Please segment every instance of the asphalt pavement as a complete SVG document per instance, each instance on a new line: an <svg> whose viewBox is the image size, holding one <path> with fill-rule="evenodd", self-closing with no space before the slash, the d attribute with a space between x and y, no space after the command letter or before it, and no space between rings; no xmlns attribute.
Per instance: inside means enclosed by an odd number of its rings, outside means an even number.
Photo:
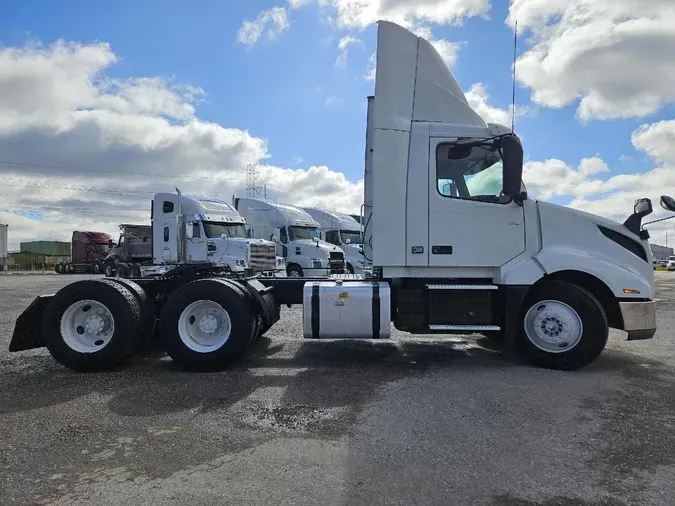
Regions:
<svg viewBox="0 0 675 506"><path fill-rule="evenodd" d="M84 276L0 276L0 504L157 505L295 504L300 505L565 505L673 505L675 477L675 273L656 272L659 331L652 341L626 342L624 332L612 331L609 345L599 360L577 372L559 372L534 368L479 336L415 337L395 331L393 341L303 341L300 306L282 310L282 320L267 333L242 364L223 373L197 374L180 371L160 352L136 359L112 373L76 374L55 363L45 349L10 354L7 350L16 317L38 293L49 293Z"/></svg>

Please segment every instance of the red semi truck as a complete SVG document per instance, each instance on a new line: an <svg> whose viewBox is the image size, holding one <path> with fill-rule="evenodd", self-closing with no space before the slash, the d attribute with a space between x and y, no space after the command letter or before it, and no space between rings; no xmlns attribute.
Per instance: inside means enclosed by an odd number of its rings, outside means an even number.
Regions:
<svg viewBox="0 0 675 506"><path fill-rule="evenodd" d="M55 271L60 274L75 273L92 273L96 274L103 273L103 265L109 251L115 244L109 234L100 232L84 231L73 231L71 242L71 257L70 261L60 262L55 265Z"/></svg>

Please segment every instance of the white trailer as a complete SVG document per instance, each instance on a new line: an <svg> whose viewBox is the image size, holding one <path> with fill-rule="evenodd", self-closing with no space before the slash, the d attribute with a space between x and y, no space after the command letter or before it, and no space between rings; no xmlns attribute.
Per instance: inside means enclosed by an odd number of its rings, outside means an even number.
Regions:
<svg viewBox="0 0 675 506"><path fill-rule="evenodd" d="M216 199L186 195L177 189L177 193L159 193L155 195L151 205L151 225L120 225L121 233L117 246L113 248L104 263L104 271L107 277L137 278L164 273L178 264L210 263L225 266L233 273L242 273L248 268L265 275L286 276L284 259L275 254L275 244L268 240L246 238L245 219L227 203Z"/></svg>
<svg viewBox="0 0 675 506"><path fill-rule="evenodd" d="M307 338L389 338L392 327L417 334L481 333L512 345L533 365L573 371L595 360L605 347L610 327L626 331L628 340L653 338L656 328L652 256L641 220L653 210L650 199L639 199L624 225L562 206L530 199L522 182L523 152L520 139L505 126L485 123L469 105L459 85L431 43L390 22L379 22L375 95L369 102L365 188L365 235L374 267L373 279L270 278L224 275L211 266L181 266L161 278L122 283L106 279L77 281L53 295L38 296L16 321L10 352L46 346L58 362L77 370L108 370L135 353L140 340L156 334L173 360L187 370L221 369L244 355L251 341L277 321L281 304L303 304L303 335ZM675 200L662 195L661 206L675 212ZM181 263L181 255L162 249L162 255ZM182 219L180 211L170 219Z"/></svg>
<svg viewBox="0 0 675 506"><path fill-rule="evenodd" d="M331 211L314 207L304 207L303 209L313 218L319 223L319 237L323 240L339 247L344 251L345 255L346 268L349 273L361 275L371 274L372 270L365 258L361 241L361 226L358 221L348 214L335 211Z"/></svg>
<svg viewBox="0 0 675 506"><path fill-rule="evenodd" d="M314 276L318 277L345 273L345 255L343 249L321 239L318 222L304 210L298 207L286 204L251 198L240 198L233 195L233 206L246 220L251 237L271 240L277 244L277 253L286 260L287 276L294 277Z"/></svg>

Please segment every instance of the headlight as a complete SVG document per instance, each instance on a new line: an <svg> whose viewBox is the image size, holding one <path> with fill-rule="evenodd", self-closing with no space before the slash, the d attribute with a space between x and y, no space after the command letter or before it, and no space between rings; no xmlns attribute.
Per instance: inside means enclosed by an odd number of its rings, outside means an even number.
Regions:
<svg viewBox="0 0 675 506"><path fill-rule="evenodd" d="M236 258L238 259L234 259L234 261L235 265L240 266L245 268L246 266L246 260L244 259Z"/></svg>
<svg viewBox="0 0 675 506"><path fill-rule="evenodd" d="M282 266L285 264L285 259L281 257L277 259L277 265Z"/></svg>
<svg viewBox="0 0 675 506"><path fill-rule="evenodd" d="M314 268L321 268L322 266L322 264L321 259L315 258L311 258L312 264Z"/></svg>

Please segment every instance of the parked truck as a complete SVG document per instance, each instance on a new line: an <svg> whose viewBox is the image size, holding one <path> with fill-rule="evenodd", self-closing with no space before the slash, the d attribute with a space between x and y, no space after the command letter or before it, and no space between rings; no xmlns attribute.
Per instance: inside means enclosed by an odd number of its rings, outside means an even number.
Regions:
<svg viewBox="0 0 675 506"><path fill-rule="evenodd" d="M75 370L107 370L135 354L141 341L156 334L173 361L189 370L221 369L243 356L251 343L279 319L281 304L302 304L303 337L314 339L390 337L392 327L418 335L481 333L515 347L528 361L543 367L573 371L593 361L604 350L610 327L626 331L628 340L651 339L656 331L652 257L642 219L653 211L650 199L639 199L623 224L563 206L530 199L522 182L523 150L520 139L506 126L485 123L468 103L458 83L432 44L401 27L381 20L378 25L375 95L368 100L364 202L365 244L374 266L373 279L262 278L249 271L237 276L209 264L197 266L185 263L187 244L170 236L164 241L162 227L155 228L156 252L174 267L161 277L136 280L101 279L77 281L50 295L38 296L17 320L10 345L10 352L46 346L56 360ZM167 214L167 223L190 225L180 208ZM675 212L675 200L662 195L661 206Z"/></svg>
<svg viewBox="0 0 675 506"><path fill-rule="evenodd" d="M55 272L60 274L83 273L88 273L99 274L103 272L104 261L107 255L109 250L114 244L110 235L102 232L84 231L73 231L71 239L71 260L55 263Z"/></svg>
<svg viewBox="0 0 675 506"><path fill-rule="evenodd" d="M185 256L187 263L211 263L228 267L231 272L243 272L247 267L264 275L285 275L285 264L283 258L275 256L275 243L261 239L246 238L245 219L226 202L214 199L186 195L178 193L157 193L151 205L151 225L121 224L118 245L111 249L104 263L106 277L137 278L165 273L176 261L178 251L169 244L180 235L181 225L176 220L177 212L187 220Z"/></svg>
<svg viewBox="0 0 675 506"><path fill-rule="evenodd" d="M277 246L277 254L285 258L287 275L291 277L317 276L326 276L345 273L345 254L341 247L321 240L318 222L304 210L295 206L251 198L240 198L233 195L233 206L245 218L249 228L249 235L256 238L267 239L275 242Z"/></svg>
<svg viewBox="0 0 675 506"><path fill-rule="evenodd" d="M348 273L362 275L366 275L372 272L363 254L363 248L361 244L361 225L349 214L312 207L305 207L304 210L319 223L319 238L342 249L345 254L346 269Z"/></svg>

